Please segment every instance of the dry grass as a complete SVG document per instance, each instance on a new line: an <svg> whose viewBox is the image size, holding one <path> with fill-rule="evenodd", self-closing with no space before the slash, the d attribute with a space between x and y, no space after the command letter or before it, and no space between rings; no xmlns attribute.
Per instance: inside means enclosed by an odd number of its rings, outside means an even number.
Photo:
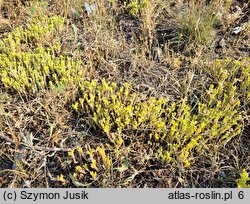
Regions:
<svg viewBox="0 0 250 204"><path fill-rule="evenodd" d="M250 55L249 35L250 21L249 17L250 3L236 0L188 1L143 0L96 1L98 7L93 7L95 1L75 0L65 1L8 0L0 2L1 13L0 18L0 43L13 33L16 28L26 29L35 16L45 16L49 18L59 15L64 18L63 32L49 32L8 47L0 49L0 56L9 55L10 51L18 55L24 53L35 54L40 45L44 49L44 53L51 55L49 50L56 43L60 45L52 57L64 56L81 62L81 76L68 76L72 84L63 79L58 85L56 79L51 80L53 73L59 75L61 69L51 64L51 74L43 73L44 63L40 68L42 75L36 78L43 77L45 85L41 88L34 91L27 88L19 90L23 82L15 73L21 73L22 69L14 59L10 63L15 64L11 77L17 80L15 86L5 84L4 73L6 66L0 65L0 187L171 187L235 187L243 169L250 171L249 137L250 119L250 84L248 75ZM133 124L145 110L138 111L130 107L150 107L150 102L165 99L167 103L155 103L138 127ZM94 90L82 88L84 83L97 81ZM100 83L104 79L108 82L115 84L113 89ZM233 34L231 30L240 25L242 30L239 34ZM85 5L92 5L92 12L88 15ZM27 87L32 87L33 80L26 79ZM129 93L128 97L123 89L129 83ZM33 71L31 62L27 74L31 76ZM91 110L91 97L95 98L93 107ZM130 118L131 123L127 124L124 118ZM99 121L95 121L95 114L99 114ZM132 93L136 93L136 98L131 102L133 97ZM84 97L84 103L77 106ZM106 132L106 125L112 127ZM203 123L210 124L203 128ZM191 130L186 127L192 127L196 130ZM103 108L98 113L98 107ZM124 112L121 107L129 111ZM198 139L200 135L205 139ZM66 62L65 69L69 67ZM55 83L52 87L49 83Z"/></svg>

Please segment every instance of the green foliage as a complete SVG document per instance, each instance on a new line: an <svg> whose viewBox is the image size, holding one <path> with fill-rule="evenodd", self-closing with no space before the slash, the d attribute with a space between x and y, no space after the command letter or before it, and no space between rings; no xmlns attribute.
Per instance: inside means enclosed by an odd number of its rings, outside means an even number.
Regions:
<svg viewBox="0 0 250 204"><path fill-rule="evenodd" d="M131 85L126 83L124 87L117 88L117 84L113 83L107 82L103 79L100 85L97 82L97 80L87 81L84 82L80 85L82 97L73 105L74 109L78 110L78 111L87 113L91 115L94 122L107 134L113 131L117 131L119 135L123 130L127 129L129 130L146 129L150 130L154 129L158 129L158 126L164 126L163 121L161 121L161 116L163 113L164 109L160 108L168 101L165 99L160 99L150 98L149 100L142 102L137 102L138 98L136 93L131 93L129 88Z"/></svg>
<svg viewBox="0 0 250 204"><path fill-rule="evenodd" d="M36 48L41 46L45 46L50 47L55 43L59 43L58 36L62 32L64 23L64 19L59 16L48 17L45 15L40 16L36 15L32 19L25 27L19 27L15 28L12 32L8 34L8 36L0 41L0 51L7 54L10 52L20 52L25 51Z"/></svg>
<svg viewBox="0 0 250 204"><path fill-rule="evenodd" d="M246 170L244 168L242 172L240 175L240 179L237 180L237 184L238 188L250 188L250 184L247 183L250 182L250 178Z"/></svg>
<svg viewBox="0 0 250 204"><path fill-rule="evenodd" d="M68 84L73 85L77 80L81 80L82 75L81 72L81 65L79 61L74 61L71 57L57 56L53 55L53 49L51 52L43 50L42 46L39 50L38 48L35 53L24 52L18 53L14 52L10 52L7 54L0 54L0 71L1 81L3 85L7 88L13 89L21 93L30 92L35 92L42 89L47 88L51 88L59 86Z"/></svg>
<svg viewBox="0 0 250 204"><path fill-rule="evenodd" d="M161 141L163 139L169 145L164 151L164 145L159 149L158 154L161 158L167 161L174 161L173 158L180 159L184 164L185 166L189 166L192 159L192 155L195 151L200 154L208 153L212 153L215 145L221 148L227 144L232 138L240 133L241 129L241 117L238 113L239 100L235 96L235 87L231 87L229 91L224 90L222 86L215 88L212 85L205 95L202 101L198 103L196 111L192 111L192 109L185 100L180 105L172 104L171 108L167 109L167 117L168 126L167 133L168 137L160 137ZM179 153L177 155L173 154L177 152Z"/></svg>
<svg viewBox="0 0 250 204"><path fill-rule="evenodd" d="M82 114L86 113L103 132L109 136L113 131L119 137L126 131L134 132L137 134L150 135L148 144L156 143L158 148L156 155L167 162L174 162L176 158L178 163L182 163L189 167L193 152L203 153L209 151L215 145L222 149L232 138L240 133L241 129L241 116L237 112L240 101L235 97L235 91L236 87L233 86L227 89L220 85L215 89L212 85L196 108L196 112L184 99L181 104L169 103L166 99L162 98L157 99L152 97L146 100L141 100L136 93L131 92L128 83L118 89L117 84L108 82L102 80L100 84L95 80L89 82L86 81L81 84L81 96L77 102L73 104L73 108ZM112 137L111 142L115 143Z"/></svg>
<svg viewBox="0 0 250 204"><path fill-rule="evenodd" d="M229 85L233 83L235 84L237 88L236 90L241 100L242 104L246 105L250 105L250 74L249 76L250 70L250 58L246 58L241 60L242 61L228 59L224 60L217 60L215 64L211 68L210 70L211 74L216 82L219 83L229 84Z"/></svg>
<svg viewBox="0 0 250 204"><path fill-rule="evenodd" d="M203 10L202 5L194 5L194 4L190 6L188 10L184 12L180 12L176 29L176 36L175 38L171 40L170 45L173 46L177 46L184 49L185 50L189 51L193 49L196 49L200 47L205 48L203 47L211 46L213 42L215 35L214 27L216 20L216 18L211 9L207 7Z"/></svg>
<svg viewBox="0 0 250 204"><path fill-rule="evenodd" d="M74 169L70 177L72 181L76 187L85 186L90 182L95 180L99 177L102 177L103 180L106 177L110 176L110 173L112 165L112 161L110 157L106 152L103 147L99 146L96 147L98 148L93 148L89 145L85 145L85 147L84 148L78 147L74 149L71 150L68 154L70 162L74 165ZM58 180L65 184L65 180L62 174L61 176L58 176Z"/></svg>
<svg viewBox="0 0 250 204"><path fill-rule="evenodd" d="M32 3L31 8L30 8L32 12L36 14L36 13L43 12L45 11L48 5L48 1L41 1L37 0L33 2Z"/></svg>
<svg viewBox="0 0 250 204"><path fill-rule="evenodd" d="M19 27L9 34L7 37L0 41L1 52L0 57L0 78L1 82L5 87L22 93L29 92L33 92L46 88L50 88L67 85L72 85L82 78L83 72L81 66L81 62L70 57L64 56L60 54L61 45L59 41L56 40L59 33L62 29L64 21L62 17L56 16L49 18L45 16L35 16L30 23L27 24L25 28Z"/></svg>
<svg viewBox="0 0 250 204"><path fill-rule="evenodd" d="M138 16L150 5L150 1L148 0L134 0L130 2L126 7L129 11L129 14L133 16Z"/></svg>

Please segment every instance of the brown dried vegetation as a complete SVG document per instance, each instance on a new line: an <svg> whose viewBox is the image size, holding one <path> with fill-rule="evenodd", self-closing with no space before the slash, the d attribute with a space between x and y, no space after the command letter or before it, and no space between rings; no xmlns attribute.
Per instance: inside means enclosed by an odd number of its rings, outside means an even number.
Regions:
<svg viewBox="0 0 250 204"><path fill-rule="evenodd" d="M237 187L247 187L247 174L250 170L250 46L250 2L237 0L184 1L150 0L112 1L108 0L96 1L74 0L67 1L7 0L1 1L0 30L0 187Z"/></svg>

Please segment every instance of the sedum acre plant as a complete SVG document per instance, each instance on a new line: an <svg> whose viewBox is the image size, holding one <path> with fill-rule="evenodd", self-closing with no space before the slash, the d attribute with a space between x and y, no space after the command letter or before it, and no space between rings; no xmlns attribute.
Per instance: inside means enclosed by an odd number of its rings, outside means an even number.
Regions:
<svg viewBox="0 0 250 204"><path fill-rule="evenodd" d="M247 183L250 182L250 178L247 171L244 169L243 169L242 173L240 175L240 179L237 180L237 184L238 188L250 188L250 184Z"/></svg>
<svg viewBox="0 0 250 204"><path fill-rule="evenodd" d="M88 81L84 81L80 86L81 92L81 96L79 100L74 104L73 103L73 108L78 111L88 113L91 117L93 121L104 133L108 134L111 132L116 132L120 134L125 130L138 130L142 129L145 131L159 131L165 126L164 121L162 116L164 112L164 107L168 101L165 99L157 99L152 97L145 101L139 101L138 97L136 93L131 93L130 88L131 85L127 83L125 86L119 88L116 83L107 82L103 79L100 85L96 80Z"/></svg>
<svg viewBox="0 0 250 204"><path fill-rule="evenodd" d="M49 88L57 87L63 85L72 85L81 79L83 75L82 69L80 61L74 61L72 58L61 55L57 56L51 51L46 50L41 47L36 49L35 53L24 52L18 53L14 52L10 52L7 54L0 54L0 73L1 81L5 88L13 89L21 93L30 92L34 93L35 92L42 89Z"/></svg>
<svg viewBox="0 0 250 204"><path fill-rule="evenodd" d="M134 16L138 16L150 5L150 1L148 0L142 0L140 1L136 0L132 0L126 7L128 10L130 15Z"/></svg>
<svg viewBox="0 0 250 204"><path fill-rule="evenodd" d="M49 47L59 42L59 38L58 37L61 32L62 34L64 23L64 18L57 16L49 17L45 15L40 16L36 15L31 20L25 27L19 27L15 28L12 32L8 34L8 36L0 41L0 51L6 53L13 52L17 52L19 53L23 51L33 51L29 49L31 49L47 45Z"/></svg>
<svg viewBox="0 0 250 204"><path fill-rule="evenodd" d="M239 101L235 96L235 87L231 87L228 94L223 87L219 85L217 88L211 87L204 96L203 100L197 104L197 110L193 111L184 99L180 105L172 103L171 108L168 108L166 121L168 125L167 134L165 133L164 137L160 137L162 144L166 143L167 147L163 145L158 149L157 155L168 162L174 161L179 159L185 166L190 166L191 162L193 159L192 153L197 153L202 154L213 150L215 145L216 147L221 148L227 144L232 138L240 133L242 125L241 119L241 115L238 114Z"/></svg>
<svg viewBox="0 0 250 204"><path fill-rule="evenodd" d="M36 16L27 24L25 28L19 27L9 34L7 37L0 41L0 79L5 88L17 91L17 92L22 93L28 92L33 93L39 90L75 84L82 79L84 73L80 61L60 54L61 45L59 41L56 37L62 29L65 20L59 16L48 17L46 16Z"/></svg>
<svg viewBox="0 0 250 204"><path fill-rule="evenodd" d="M249 105L250 103L250 74L249 76L250 70L250 58L246 58L241 60L242 61L228 59L224 60L217 60L216 62L210 69L211 74L215 81L219 83L229 84L233 83L237 86L236 90L242 102L244 102L244 105Z"/></svg>
<svg viewBox="0 0 250 204"><path fill-rule="evenodd" d="M111 176L110 175L110 173L112 165L112 161L110 157L106 152L103 147L99 146L96 147L98 148L92 148L88 143L84 148L80 147L71 150L68 154L71 163L73 164L74 168L73 172L70 176L71 179L74 184L78 187L86 185L86 187L89 182L96 180L98 176L103 178ZM64 182L61 178L64 175L60 175L59 177L58 175L58 181ZM86 182L85 184L82 182Z"/></svg>
<svg viewBox="0 0 250 204"><path fill-rule="evenodd" d="M232 138L240 133L241 129L241 116L237 111L240 103L235 94L235 86L228 87L227 89L221 85L217 87L211 86L203 98L198 104L196 108L189 105L184 99L181 104L171 103L166 99L162 98L157 99L153 97L143 100L137 94L130 91L130 83L120 87L115 83L107 82L103 79L99 84L96 80L82 82L80 86L80 98L71 106L79 113L88 115L96 126L100 129L115 143L113 138L110 133L116 133L120 141L123 134L128 134L143 135L148 138L146 143L150 145L154 143L157 147L156 156L167 162L173 162L177 161L185 166L189 166L192 162L194 153L203 153L207 152L216 145L220 148L224 147Z"/></svg>

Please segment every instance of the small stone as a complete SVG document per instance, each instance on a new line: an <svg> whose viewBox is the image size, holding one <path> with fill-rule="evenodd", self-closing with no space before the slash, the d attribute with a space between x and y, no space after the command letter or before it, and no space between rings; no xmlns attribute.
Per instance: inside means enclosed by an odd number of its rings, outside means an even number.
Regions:
<svg viewBox="0 0 250 204"><path fill-rule="evenodd" d="M224 171L223 171L219 173L219 177L226 178L226 175Z"/></svg>
<svg viewBox="0 0 250 204"><path fill-rule="evenodd" d="M29 180L25 180L24 183L23 187L31 188L29 187L31 187L31 183L33 183Z"/></svg>
<svg viewBox="0 0 250 204"><path fill-rule="evenodd" d="M242 27L240 26L236 26L238 27L233 28L232 33L233 34L237 35L238 34L242 31Z"/></svg>
<svg viewBox="0 0 250 204"><path fill-rule="evenodd" d="M87 12L87 15L89 15L94 12L98 10L97 4L95 3L91 4L85 3L85 8Z"/></svg>

